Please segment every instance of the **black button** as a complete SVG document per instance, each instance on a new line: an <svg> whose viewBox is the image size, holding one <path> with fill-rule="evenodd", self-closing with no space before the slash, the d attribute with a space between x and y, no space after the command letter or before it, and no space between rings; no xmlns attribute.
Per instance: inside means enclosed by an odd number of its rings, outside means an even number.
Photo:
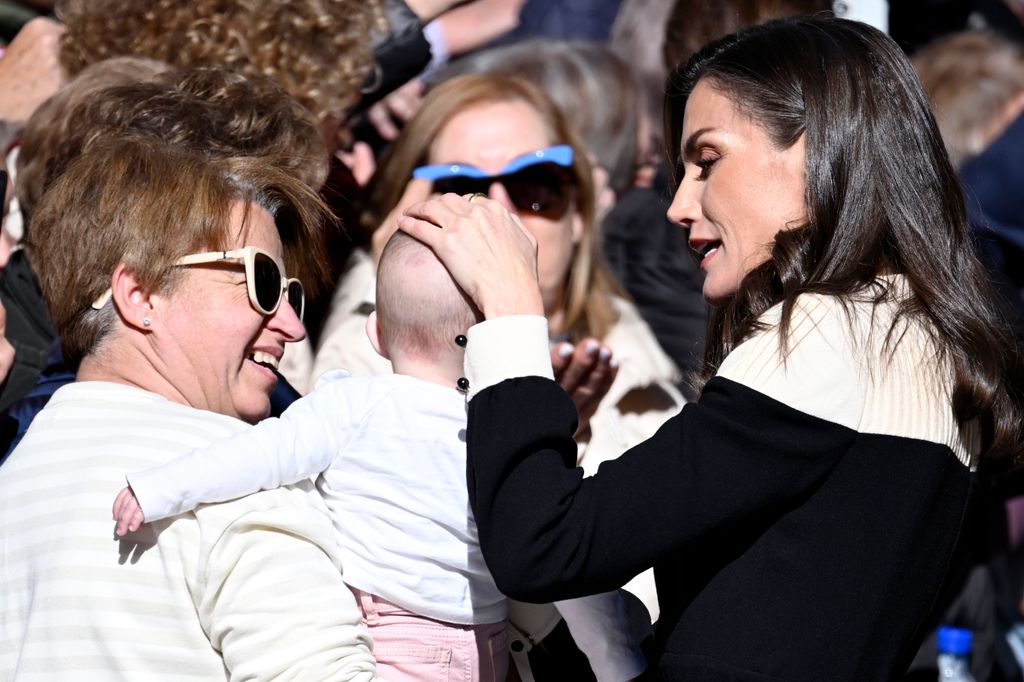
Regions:
<svg viewBox="0 0 1024 682"><path fill-rule="evenodd" d="M464 377L460 377L457 381L457 385L460 390L464 391L468 390L469 386L469 381Z"/></svg>
<svg viewBox="0 0 1024 682"><path fill-rule="evenodd" d="M512 651L517 653L523 651L524 647L523 641L515 640L511 643L510 647Z"/></svg>

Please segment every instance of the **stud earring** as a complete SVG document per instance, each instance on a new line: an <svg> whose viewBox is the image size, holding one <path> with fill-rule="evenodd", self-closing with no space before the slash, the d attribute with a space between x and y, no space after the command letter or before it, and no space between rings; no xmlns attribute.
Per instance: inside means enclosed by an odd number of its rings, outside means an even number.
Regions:
<svg viewBox="0 0 1024 682"><path fill-rule="evenodd" d="M466 336L460 334L455 337L455 344L461 347L466 347L468 341Z"/></svg>
<svg viewBox="0 0 1024 682"><path fill-rule="evenodd" d="M142 321L142 325L145 327L150 327L151 325L151 319L147 316L145 317L144 317Z"/></svg>

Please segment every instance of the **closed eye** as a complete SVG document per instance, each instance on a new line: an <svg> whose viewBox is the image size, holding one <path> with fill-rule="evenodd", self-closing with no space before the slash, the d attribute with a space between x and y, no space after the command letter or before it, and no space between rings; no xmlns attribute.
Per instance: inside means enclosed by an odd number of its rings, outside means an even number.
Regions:
<svg viewBox="0 0 1024 682"><path fill-rule="evenodd" d="M709 157L702 157L693 163L701 170L698 180L706 180L710 173L712 166L718 161L719 157L715 156L711 156Z"/></svg>

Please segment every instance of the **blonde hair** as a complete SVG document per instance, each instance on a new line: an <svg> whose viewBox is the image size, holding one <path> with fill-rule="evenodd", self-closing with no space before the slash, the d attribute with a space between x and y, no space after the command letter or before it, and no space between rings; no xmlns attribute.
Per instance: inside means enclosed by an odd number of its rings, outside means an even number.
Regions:
<svg viewBox="0 0 1024 682"><path fill-rule="evenodd" d="M610 186L618 195L627 191L633 183L638 155L638 135L640 111L638 104L638 87L630 67L605 44L587 41L569 41L534 38L479 52L457 62L440 76L445 78L468 73L493 73L517 76L541 87L558 106L587 146L590 154L608 173ZM660 84L659 80L658 106L661 101Z"/></svg>
<svg viewBox="0 0 1024 682"><path fill-rule="evenodd" d="M1024 48L992 31L975 30L958 33L938 40L919 50L911 60L929 98L953 167L958 168L982 152L1000 131L995 129L999 118L1011 101L1024 95Z"/></svg>
<svg viewBox="0 0 1024 682"><path fill-rule="evenodd" d="M71 76L87 65L117 55L139 55L158 59L180 67L227 65L246 74L259 74L272 78L322 120L329 116L339 117L358 99L359 89L373 65L370 43L371 31L385 28L381 0L158 0L64 0L57 5L57 14L66 27L61 46L61 61Z"/></svg>
<svg viewBox="0 0 1024 682"><path fill-rule="evenodd" d="M231 206L238 202L262 206L273 215L283 244L287 272L302 279L310 274L308 251L316 252L320 240L318 234L327 209L311 188L263 158L217 158L151 138L110 137L94 140L41 198L26 245L69 366L74 367L97 347L114 326L116 313L110 304L97 311L90 306L110 285L111 274L123 262L147 290L169 292L177 282L175 260L191 252L225 249L234 235L229 234Z"/></svg>
<svg viewBox="0 0 1024 682"><path fill-rule="evenodd" d="M477 74L456 77L441 84L428 93L416 114L406 125L399 137L384 155L368 188L368 203L360 221L366 229L375 229L397 204L415 168L426 163L432 143L441 129L458 113L479 105L497 102L519 102L527 105L537 112L545 125L552 145L569 144L574 150L572 170L576 185L576 209L583 223L582 235L574 251L565 287L564 330L574 342L588 336L603 338L619 317L611 297L621 292L600 253L600 234L595 215L596 203L591 166L583 144L553 101L539 88L519 78L495 74Z"/></svg>

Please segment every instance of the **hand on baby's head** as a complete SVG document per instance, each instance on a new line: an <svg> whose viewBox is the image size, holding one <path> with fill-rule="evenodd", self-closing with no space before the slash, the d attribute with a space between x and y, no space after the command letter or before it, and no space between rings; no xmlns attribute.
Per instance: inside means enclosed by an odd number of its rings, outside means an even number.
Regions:
<svg viewBox="0 0 1024 682"><path fill-rule="evenodd" d="M118 537L122 537L128 533L136 531L144 522L144 514L136 497L130 486L126 486L120 492L115 499L112 510L113 519L117 522L115 532Z"/></svg>

